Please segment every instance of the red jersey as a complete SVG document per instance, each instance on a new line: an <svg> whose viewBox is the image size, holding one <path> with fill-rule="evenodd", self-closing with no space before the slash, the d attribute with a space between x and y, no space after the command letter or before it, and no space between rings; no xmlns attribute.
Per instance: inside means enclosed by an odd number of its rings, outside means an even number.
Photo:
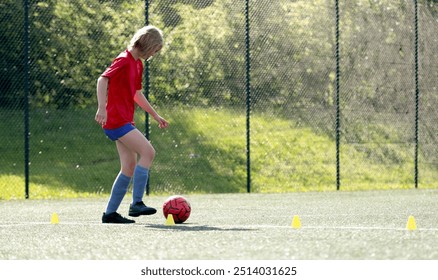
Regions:
<svg viewBox="0 0 438 280"><path fill-rule="evenodd" d="M103 128L108 129L114 129L129 123L134 124L134 119L135 103L134 98L136 91L142 89L142 84L143 64L140 59L136 60L128 50L123 51L103 73L101 76L109 78L108 95L106 107L107 115L107 121Z"/></svg>

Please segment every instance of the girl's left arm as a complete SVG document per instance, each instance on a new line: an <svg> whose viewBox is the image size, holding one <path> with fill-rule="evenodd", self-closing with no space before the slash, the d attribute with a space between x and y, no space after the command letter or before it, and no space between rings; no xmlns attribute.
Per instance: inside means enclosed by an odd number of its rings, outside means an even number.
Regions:
<svg viewBox="0 0 438 280"><path fill-rule="evenodd" d="M134 95L134 100L142 109L153 117L158 123L160 128L165 128L169 125L167 121L159 115L158 114L150 104L149 102L144 95L141 90L137 90L135 96Z"/></svg>

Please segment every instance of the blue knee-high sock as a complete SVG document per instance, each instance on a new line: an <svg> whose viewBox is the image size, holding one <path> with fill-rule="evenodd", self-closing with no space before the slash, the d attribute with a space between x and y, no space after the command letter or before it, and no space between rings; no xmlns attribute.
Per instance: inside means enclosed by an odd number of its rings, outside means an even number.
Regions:
<svg viewBox="0 0 438 280"><path fill-rule="evenodd" d="M134 169L133 184L133 204L142 201L148 179L149 173L149 169L141 166L137 164L135 170Z"/></svg>
<svg viewBox="0 0 438 280"><path fill-rule="evenodd" d="M122 201L128 189L129 184L131 179L131 177L129 177L120 172L116 178L112 187L111 195L105 212L107 214L111 213L116 212Z"/></svg>

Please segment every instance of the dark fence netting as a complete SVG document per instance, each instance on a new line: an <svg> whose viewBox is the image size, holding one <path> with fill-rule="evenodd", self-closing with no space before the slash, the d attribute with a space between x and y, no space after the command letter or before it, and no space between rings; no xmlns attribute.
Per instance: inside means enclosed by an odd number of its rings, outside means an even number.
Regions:
<svg viewBox="0 0 438 280"><path fill-rule="evenodd" d="M436 109L438 102L438 51L438 40L437 36L438 24L438 16L437 1L428 1L422 5L419 5L418 10L419 39L419 63L418 67L419 73L419 89L420 94L419 101L419 111L418 134L419 153L420 159L418 164L419 176L419 181L426 186L436 186L438 179L437 175L438 157L438 147L437 143L438 137L438 112Z"/></svg>
<svg viewBox="0 0 438 280"><path fill-rule="evenodd" d="M143 91L158 113L171 123L165 131L158 128L156 122L140 110L136 110L136 125L150 140L157 151L147 191L155 194L174 193L269 192L411 188L437 188L438 174L438 90L438 2L430 0L375 0L256 1L208 0L141 1L65 0L3 0L0 4L1 29L0 92L0 180L1 198L92 196L110 192L112 183L120 167L115 145L104 134L94 119L97 107L96 88L97 78L120 52L124 50L135 31L148 23L163 29L165 44L160 53L145 64Z"/></svg>
<svg viewBox="0 0 438 280"><path fill-rule="evenodd" d="M397 186L414 184L414 162L415 111L414 48L414 6L406 1L396 3L395 1L385 3L374 1L362 6L360 2L351 1L341 5L341 28L344 35L341 39L341 69L342 77L341 82L342 142L341 161L346 162L359 152L363 159L345 165L343 180L344 184L353 186L371 181L375 184Z"/></svg>
<svg viewBox="0 0 438 280"><path fill-rule="evenodd" d="M245 29L244 2L238 3L231 1L175 1L171 2L151 2L150 22L163 28L166 44L162 54L151 61L151 74L150 91L155 104L159 104L158 111L169 112L170 121L172 127L164 132L151 130L151 137L152 142L167 142L163 150L157 149L157 157L150 181L151 191L180 192L190 191L201 192L238 192L245 189L245 65ZM151 120L151 129L157 126Z"/></svg>
<svg viewBox="0 0 438 280"><path fill-rule="evenodd" d="M322 186L335 189L336 175L336 148L334 144L336 119L334 82L335 74L335 14L333 1L257 1L257 5L252 6L251 23L252 53L251 68L253 111L251 122L252 147L254 164L253 175L255 187L262 191L274 188L280 190L285 186L291 190L313 190Z"/></svg>

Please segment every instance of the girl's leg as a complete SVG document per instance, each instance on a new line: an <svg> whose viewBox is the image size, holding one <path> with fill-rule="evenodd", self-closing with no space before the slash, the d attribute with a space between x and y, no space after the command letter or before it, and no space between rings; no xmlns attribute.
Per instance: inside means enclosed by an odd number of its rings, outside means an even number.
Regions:
<svg viewBox="0 0 438 280"><path fill-rule="evenodd" d="M133 174L133 198L132 205L142 201L148 179L149 175L149 170L152 164L153 160L155 156L155 151L151 144L139 130L135 129L130 132L119 139L121 143L127 147L133 152L139 155L139 158L137 164L134 169Z"/></svg>
<svg viewBox="0 0 438 280"><path fill-rule="evenodd" d="M107 206L105 214L110 214L116 212L122 201L128 189L129 185L133 172L136 162L136 154L126 147L122 142L116 141L117 151L118 151L121 165L121 170L116 178L112 187L111 195Z"/></svg>
<svg viewBox="0 0 438 280"><path fill-rule="evenodd" d="M139 155L139 158L137 164L141 165L141 166L149 169L151 166L155 156L155 150L148 140L146 138L138 129L134 129L119 139L118 141L124 144L125 147L129 148L130 151Z"/></svg>
<svg viewBox="0 0 438 280"><path fill-rule="evenodd" d="M116 212L120 205L128 189L131 178L125 175L121 172L120 171L114 182L112 187L111 194L111 195L108 202L105 213L107 215Z"/></svg>

